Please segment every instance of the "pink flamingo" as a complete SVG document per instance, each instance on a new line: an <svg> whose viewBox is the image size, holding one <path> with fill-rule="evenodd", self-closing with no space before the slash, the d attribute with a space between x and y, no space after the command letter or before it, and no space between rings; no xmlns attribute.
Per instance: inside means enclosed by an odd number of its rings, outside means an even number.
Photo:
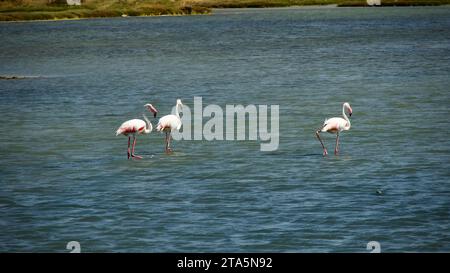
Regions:
<svg viewBox="0 0 450 273"><path fill-rule="evenodd" d="M328 153L320 136L320 132L336 133L337 137L336 138L335 155L337 155L339 151L339 136L340 132L345 131L350 129L351 125L350 121L346 114L345 110L347 110L350 118L352 114L352 109L349 103L345 102L343 105L342 113L343 117L335 117L325 120L322 128L316 131L316 135L320 142L322 146L323 150L323 154L325 157Z"/></svg>
<svg viewBox="0 0 450 273"><path fill-rule="evenodd" d="M128 137L128 147L127 154L129 160L130 156L137 159L142 159L142 157L134 154L135 147L136 143L136 134L148 134L152 131L153 127L151 123L145 115L143 115L144 120L139 119L135 119L129 120L125 122L120 126L116 132L116 136L121 134ZM154 117L156 117L158 111L150 104L146 104L145 107L153 113ZM130 152L130 139L132 134L133 136L133 141L131 153Z"/></svg>
<svg viewBox="0 0 450 273"><path fill-rule="evenodd" d="M180 99L177 99L175 109L175 116L174 114L166 115L160 118L156 128L157 131L162 132L164 131L166 136L165 139L166 148L165 146L166 153L169 153L173 151L170 147L171 132L174 130L178 130L182 127L182 122L180 117L178 108L182 109L183 104L182 103Z"/></svg>

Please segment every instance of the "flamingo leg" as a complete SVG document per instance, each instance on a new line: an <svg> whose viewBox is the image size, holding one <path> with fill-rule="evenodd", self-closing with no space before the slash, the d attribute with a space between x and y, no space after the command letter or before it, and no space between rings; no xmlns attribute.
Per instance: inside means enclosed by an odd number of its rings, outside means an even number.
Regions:
<svg viewBox="0 0 450 273"><path fill-rule="evenodd" d="M320 130L318 130L317 132L316 130L316 135L322 146L323 150L323 156L326 156L328 153L321 138L320 137Z"/></svg>
<svg viewBox="0 0 450 273"><path fill-rule="evenodd" d="M140 156L135 155L134 153L136 142L136 136L133 136L133 143L131 156L134 158L138 159L142 159L142 157Z"/></svg>
<svg viewBox="0 0 450 273"><path fill-rule="evenodd" d="M168 147L168 134L166 130L165 135L165 150L167 153Z"/></svg>
<svg viewBox="0 0 450 273"><path fill-rule="evenodd" d="M168 146L168 151L171 152L172 152L172 149L170 147L171 137L172 139L171 134L171 132L169 132L168 137L168 144L167 148Z"/></svg>
<svg viewBox="0 0 450 273"><path fill-rule="evenodd" d="M170 132L167 131L165 132L166 136L165 141L166 145L165 149L167 154L171 152L172 151L170 147L169 148L170 144Z"/></svg>
<svg viewBox="0 0 450 273"><path fill-rule="evenodd" d="M339 151L339 130L337 133L336 142L335 151L335 155L338 155Z"/></svg>
<svg viewBox="0 0 450 273"><path fill-rule="evenodd" d="M128 143L127 156L129 160L130 157L130 138L131 138L129 135L128 139Z"/></svg>

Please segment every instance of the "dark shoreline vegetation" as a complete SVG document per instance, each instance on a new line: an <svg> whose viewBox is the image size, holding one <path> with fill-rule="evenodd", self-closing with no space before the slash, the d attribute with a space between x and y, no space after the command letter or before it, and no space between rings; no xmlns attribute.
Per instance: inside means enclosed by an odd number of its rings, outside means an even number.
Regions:
<svg viewBox="0 0 450 273"><path fill-rule="evenodd" d="M67 5L65 0L0 0L0 21L44 20L73 19L89 18L112 17L178 15L210 14L213 8L258 8L321 5L335 5L339 7L362 7L367 6L366 0L81 0L82 6L71 6ZM450 4L450 0L382 0L382 6L416 6L439 5L446 5Z"/></svg>

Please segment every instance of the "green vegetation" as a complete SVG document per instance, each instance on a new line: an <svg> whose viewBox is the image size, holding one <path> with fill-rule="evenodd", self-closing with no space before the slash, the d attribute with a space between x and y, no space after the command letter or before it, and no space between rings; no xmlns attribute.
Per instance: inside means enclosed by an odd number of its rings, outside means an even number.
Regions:
<svg viewBox="0 0 450 273"><path fill-rule="evenodd" d="M65 1L57 0L0 0L0 21L35 20L75 19L81 18L102 17L137 16L172 15L201 14L206 14L210 12L210 9L205 7L187 5L187 1L175 0L82 0L82 6L68 6Z"/></svg>
<svg viewBox="0 0 450 273"><path fill-rule="evenodd" d="M311 5L328 5L333 4L339 6L367 6L366 0L82 0L82 6L68 6L65 0L0 0L0 21L35 20L76 19L80 18L103 17L136 16L171 15L204 14L211 13L211 8L253 8L298 6ZM382 0L382 6L438 5L450 4L450 0Z"/></svg>

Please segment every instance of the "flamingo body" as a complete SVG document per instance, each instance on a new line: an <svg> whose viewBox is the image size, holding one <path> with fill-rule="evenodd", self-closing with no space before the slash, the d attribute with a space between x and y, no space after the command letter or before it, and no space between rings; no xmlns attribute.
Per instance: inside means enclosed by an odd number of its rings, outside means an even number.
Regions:
<svg viewBox="0 0 450 273"><path fill-rule="evenodd" d="M179 117L175 115L168 115L161 117L157 125L156 130L159 131L167 131L178 130L181 128L182 124L180 117Z"/></svg>
<svg viewBox="0 0 450 273"><path fill-rule="evenodd" d="M140 119L133 119L125 122L118 128L116 132L116 136L122 134L126 136L130 134L134 135L137 134L142 134L144 133L146 128L146 122Z"/></svg>
<svg viewBox="0 0 450 273"><path fill-rule="evenodd" d="M350 123L346 120L343 118L339 117L336 117L332 118L325 120L323 126L321 130L321 132L335 133L350 129Z"/></svg>

